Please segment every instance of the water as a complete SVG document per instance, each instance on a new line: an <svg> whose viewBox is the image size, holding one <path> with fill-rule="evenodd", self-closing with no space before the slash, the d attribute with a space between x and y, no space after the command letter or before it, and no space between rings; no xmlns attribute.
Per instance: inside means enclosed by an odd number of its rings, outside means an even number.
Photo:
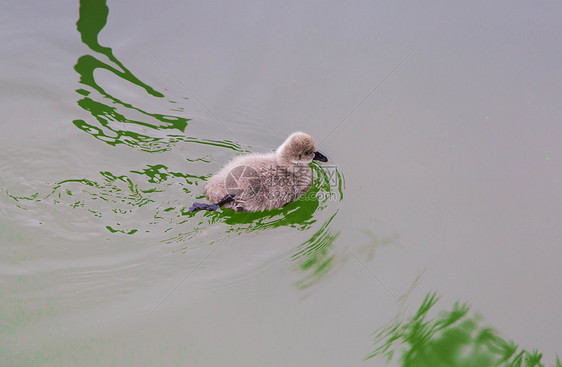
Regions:
<svg viewBox="0 0 562 367"><path fill-rule="evenodd" d="M199 4L114 3L114 2L7 4L1 16L0 253L0 360L2 365L149 365L250 366L323 365L328 366L383 365L392 350L391 365L491 365L499 360L526 365L554 365L562 348L560 283L562 182L561 59L559 4L472 3L467 5L288 2L276 4L207 2ZM187 213L191 202L202 199L205 180L237 153L272 150L296 129L310 133L330 160L329 165L313 165L316 181L308 196L282 209L263 213Z"/></svg>

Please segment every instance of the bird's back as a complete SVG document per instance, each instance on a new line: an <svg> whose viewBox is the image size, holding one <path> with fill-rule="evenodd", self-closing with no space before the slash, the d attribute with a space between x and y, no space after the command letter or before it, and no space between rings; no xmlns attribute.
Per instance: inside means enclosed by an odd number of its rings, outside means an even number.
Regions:
<svg viewBox="0 0 562 367"><path fill-rule="evenodd" d="M207 197L212 203L217 203L229 194L234 195L234 200L223 206L236 210L253 211L267 210L281 207L299 198L310 189L312 182L312 169L307 165L297 165L283 166L279 165L274 153L268 154L252 154L237 157L215 175L210 178L207 185Z"/></svg>

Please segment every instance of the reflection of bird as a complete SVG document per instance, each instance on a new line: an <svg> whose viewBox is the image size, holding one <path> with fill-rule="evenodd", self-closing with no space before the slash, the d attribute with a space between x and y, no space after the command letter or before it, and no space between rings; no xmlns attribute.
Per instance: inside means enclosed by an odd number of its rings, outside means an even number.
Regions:
<svg viewBox="0 0 562 367"><path fill-rule="evenodd" d="M288 137L275 152L264 154L249 154L236 157L217 173L210 178L206 186L206 196L213 204L194 203L188 211L204 210L216 210L222 206L239 211L256 211L267 210L281 207L299 198L310 189L313 180L312 171L308 164L313 160L327 162L327 158L316 150L314 141L310 135L300 132L295 132Z"/></svg>

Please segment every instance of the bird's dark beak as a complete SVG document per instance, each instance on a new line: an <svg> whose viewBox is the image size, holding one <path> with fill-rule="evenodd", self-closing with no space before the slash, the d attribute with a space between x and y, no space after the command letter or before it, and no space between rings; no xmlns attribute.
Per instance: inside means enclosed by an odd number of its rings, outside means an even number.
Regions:
<svg viewBox="0 0 562 367"><path fill-rule="evenodd" d="M313 153L315 154L313 160L317 160L323 162L327 162L328 160L328 158L319 152L317 151Z"/></svg>

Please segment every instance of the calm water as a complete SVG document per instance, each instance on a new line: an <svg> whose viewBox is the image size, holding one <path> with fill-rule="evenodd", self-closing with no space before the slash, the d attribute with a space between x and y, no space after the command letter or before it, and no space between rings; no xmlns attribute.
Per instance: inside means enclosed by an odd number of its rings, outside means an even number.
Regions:
<svg viewBox="0 0 562 367"><path fill-rule="evenodd" d="M291 2L183 3L81 1L53 2L6 3L0 17L0 119L0 364L4 366L167 365L196 366L383 366L431 366L554 365L562 347L560 264L562 257L562 72L561 3L485 2L454 6L446 2L428 4ZM310 133L331 161L323 165L313 164L316 181L309 195L283 209L261 213L187 213L191 202L202 199L205 180L237 153L272 150L296 129Z"/></svg>

